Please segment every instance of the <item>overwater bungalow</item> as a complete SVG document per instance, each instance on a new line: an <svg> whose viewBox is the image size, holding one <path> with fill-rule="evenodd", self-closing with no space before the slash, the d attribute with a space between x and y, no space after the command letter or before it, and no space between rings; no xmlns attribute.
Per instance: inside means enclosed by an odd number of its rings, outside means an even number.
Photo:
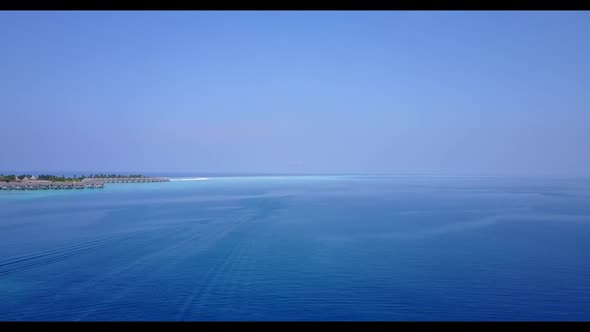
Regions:
<svg viewBox="0 0 590 332"><path fill-rule="evenodd" d="M79 182L67 181L61 181L39 180L35 177L32 176L31 178L17 179L13 181L0 183L0 190L41 190L58 189L62 190L67 189L97 189L104 188L104 183L137 183L160 182L171 181L167 178L149 178L145 177L139 178L135 177L131 178L84 178Z"/></svg>

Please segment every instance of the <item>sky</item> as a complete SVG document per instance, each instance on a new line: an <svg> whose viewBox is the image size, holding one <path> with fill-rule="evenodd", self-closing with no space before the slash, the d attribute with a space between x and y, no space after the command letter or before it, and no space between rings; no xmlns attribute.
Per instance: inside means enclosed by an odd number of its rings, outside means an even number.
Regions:
<svg viewBox="0 0 590 332"><path fill-rule="evenodd" d="M590 12L428 11L223 11L17 12L1 11L0 22L0 171L17 170L65 171L69 170L158 172L359 173L481 175L590 175Z"/></svg>

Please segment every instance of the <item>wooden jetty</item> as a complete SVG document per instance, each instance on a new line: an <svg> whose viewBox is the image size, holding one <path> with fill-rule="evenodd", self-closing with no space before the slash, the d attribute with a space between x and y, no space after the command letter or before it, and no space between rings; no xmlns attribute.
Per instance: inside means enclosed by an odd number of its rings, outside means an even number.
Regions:
<svg viewBox="0 0 590 332"><path fill-rule="evenodd" d="M99 181L103 183L141 183L162 182L166 182L171 180L167 178L157 177L145 177L141 178L137 177L131 177L129 178L88 178L82 179L82 182L94 182Z"/></svg>
<svg viewBox="0 0 590 332"><path fill-rule="evenodd" d="M66 182L42 180L32 180L28 179L8 182L0 182L0 190L42 190L61 189L65 190L72 189L99 189L104 188L104 183L140 183L163 182L171 181L167 178L151 178L146 177L142 178L85 178L78 182Z"/></svg>

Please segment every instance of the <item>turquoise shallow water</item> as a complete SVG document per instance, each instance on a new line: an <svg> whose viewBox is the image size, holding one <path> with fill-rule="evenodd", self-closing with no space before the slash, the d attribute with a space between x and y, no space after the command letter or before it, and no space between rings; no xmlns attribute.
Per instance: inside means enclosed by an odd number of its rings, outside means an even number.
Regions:
<svg viewBox="0 0 590 332"><path fill-rule="evenodd" d="M590 183L589 179L391 176L280 176L211 178L207 180L144 184L110 184L102 190L20 192L0 192L0 320L590 320Z"/></svg>

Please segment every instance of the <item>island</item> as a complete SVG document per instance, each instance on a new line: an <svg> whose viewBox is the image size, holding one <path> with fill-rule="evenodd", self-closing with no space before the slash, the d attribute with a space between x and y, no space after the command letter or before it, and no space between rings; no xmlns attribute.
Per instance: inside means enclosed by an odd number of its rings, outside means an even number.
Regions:
<svg viewBox="0 0 590 332"><path fill-rule="evenodd" d="M99 189L104 188L104 183L139 183L162 182L170 181L170 179L162 177L148 177L143 175L135 174L124 175L118 174L94 174L69 177L43 174L35 176L30 174L16 175L6 175L0 174L0 190L39 190L62 189Z"/></svg>

